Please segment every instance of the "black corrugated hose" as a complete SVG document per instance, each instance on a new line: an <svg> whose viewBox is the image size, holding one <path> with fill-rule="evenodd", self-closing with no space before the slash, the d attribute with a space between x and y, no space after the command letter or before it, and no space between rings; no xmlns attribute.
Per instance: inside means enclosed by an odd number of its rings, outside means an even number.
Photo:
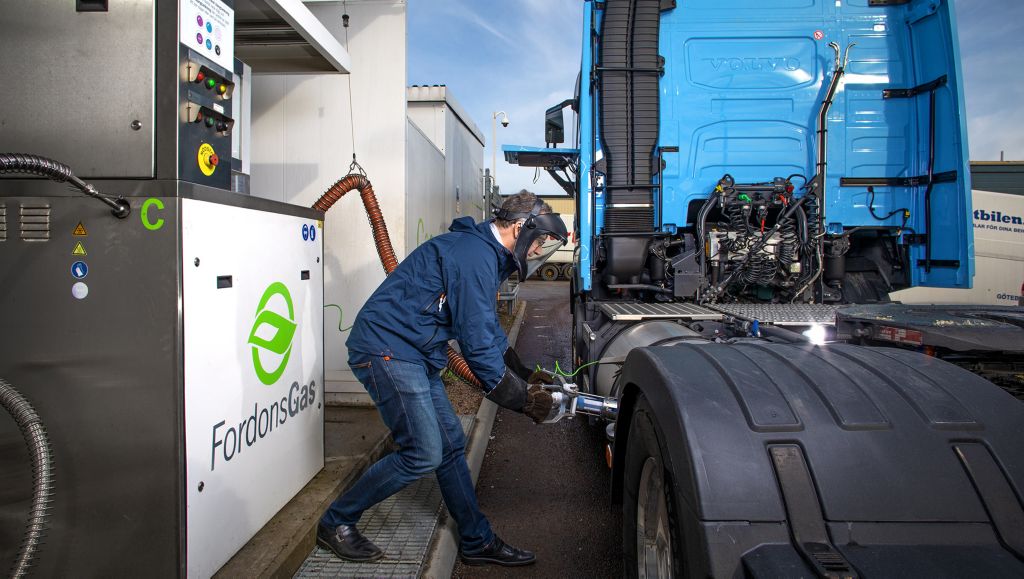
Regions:
<svg viewBox="0 0 1024 579"><path fill-rule="evenodd" d="M33 481L33 497L24 537L11 572L11 578L18 579L26 576L45 529L48 508L53 492L53 482L52 453L43 423L31 404L16 390L4 380L0 378L0 404L14 419L22 433L29 448L32 463Z"/></svg>
<svg viewBox="0 0 1024 579"><path fill-rule="evenodd" d="M122 198L112 199L99 193L93 186L84 182L73 174L72 170L66 165L57 161L36 155L16 153L0 153L0 174L7 173L21 173L45 177L57 182L68 182L89 196L97 199L111 207L113 215L121 219L127 217L130 213L130 204Z"/></svg>

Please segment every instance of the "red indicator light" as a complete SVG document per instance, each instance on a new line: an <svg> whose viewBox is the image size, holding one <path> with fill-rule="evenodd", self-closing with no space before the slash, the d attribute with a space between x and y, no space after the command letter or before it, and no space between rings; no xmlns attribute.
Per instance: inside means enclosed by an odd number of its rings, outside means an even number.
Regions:
<svg viewBox="0 0 1024 579"><path fill-rule="evenodd" d="M195 82L202 82L205 78L205 74L201 71L197 74Z"/></svg>

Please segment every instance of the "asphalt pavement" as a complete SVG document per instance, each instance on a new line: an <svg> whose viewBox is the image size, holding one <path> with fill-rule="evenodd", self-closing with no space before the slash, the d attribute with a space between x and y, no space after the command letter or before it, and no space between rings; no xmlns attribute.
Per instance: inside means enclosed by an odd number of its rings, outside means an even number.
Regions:
<svg viewBox="0 0 1024 579"><path fill-rule="evenodd" d="M498 413L477 486L480 505L496 533L509 543L534 551L539 559L535 565L521 568L473 567L457 564L453 576L460 578L529 577L622 577L622 539L621 508L610 504L610 472L605 464L603 427L589 425L586 419L563 420L553 425L535 425L524 416L502 409ZM523 362L553 369L556 358L565 369L570 361L571 317L568 282L529 281L520 287L520 298L528 301L528 308L516 348Z"/></svg>

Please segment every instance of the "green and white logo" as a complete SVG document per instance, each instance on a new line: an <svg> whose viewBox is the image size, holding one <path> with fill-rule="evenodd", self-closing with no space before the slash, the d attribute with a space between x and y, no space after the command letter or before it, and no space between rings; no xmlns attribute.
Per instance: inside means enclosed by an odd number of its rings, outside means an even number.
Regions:
<svg viewBox="0 0 1024 579"><path fill-rule="evenodd" d="M268 386L277 382L283 373L290 357L296 326L292 299L286 286L280 282L274 282L265 291L256 310L256 317L248 341L252 346L252 356L255 372L260 381ZM275 310L281 308L281 301L287 308L287 317ZM267 336L270 332L262 328L269 328L274 332L269 338L261 337L258 333ZM281 299L273 300L278 295ZM274 370L267 370L269 366Z"/></svg>

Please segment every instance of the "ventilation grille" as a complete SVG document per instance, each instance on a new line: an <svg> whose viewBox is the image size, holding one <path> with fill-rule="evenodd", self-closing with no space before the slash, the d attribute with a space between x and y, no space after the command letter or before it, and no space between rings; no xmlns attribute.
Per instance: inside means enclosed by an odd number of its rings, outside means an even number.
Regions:
<svg viewBox="0 0 1024 579"><path fill-rule="evenodd" d="M50 237L50 216L51 210L49 204L39 204L37 205L21 205L19 213L20 225L20 238L25 241L47 241Z"/></svg>
<svg viewBox="0 0 1024 579"><path fill-rule="evenodd" d="M653 205L652 177L655 171L655 149L659 135L659 69L661 65L658 53L661 0L608 0L602 27L599 69L600 77L601 136L604 156L607 160L608 205L625 204ZM607 232L649 232L654 230L654 210L641 211L607 211L604 215L604 227Z"/></svg>
<svg viewBox="0 0 1024 579"><path fill-rule="evenodd" d="M0 242L7 240L7 228L6 205L4 204L0 204Z"/></svg>

